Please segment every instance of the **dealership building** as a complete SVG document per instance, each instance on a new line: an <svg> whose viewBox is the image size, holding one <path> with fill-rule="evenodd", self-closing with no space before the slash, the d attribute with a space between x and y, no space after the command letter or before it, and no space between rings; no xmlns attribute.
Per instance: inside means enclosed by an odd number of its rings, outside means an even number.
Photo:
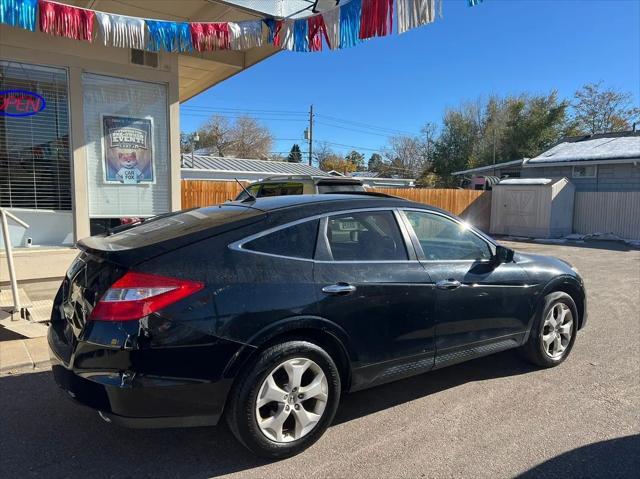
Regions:
<svg viewBox="0 0 640 479"><path fill-rule="evenodd" d="M0 116L0 206L29 225L29 229L9 220L9 229L19 279L59 276L75 253L71 247L76 241L128 217L143 217L180 209L180 103L270 56L280 50L268 44L247 49L173 53L107 46L96 37L90 42L0 24L0 89L3 93ZM257 20L265 15L227 3L209 0L189 0L154 2L142 0L64 0L65 4L118 15L184 22L213 22ZM0 283L7 280L6 260L0 250Z"/></svg>

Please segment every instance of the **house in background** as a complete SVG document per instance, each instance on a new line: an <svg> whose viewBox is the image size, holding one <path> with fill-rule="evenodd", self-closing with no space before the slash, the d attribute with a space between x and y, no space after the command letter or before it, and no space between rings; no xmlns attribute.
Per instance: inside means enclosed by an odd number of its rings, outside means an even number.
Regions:
<svg viewBox="0 0 640 479"><path fill-rule="evenodd" d="M268 177L297 175L330 176L329 174L315 167L302 163L295 163L283 161L275 161L251 159L244 159L210 156L183 154L181 158L181 179L188 180L232 181L234 180L254 182Z"/></svg>
<svg viewBox="0 0 640 479"><path fill-rule="evenodd" d="M522 166L522 178L553 178L566 177L574 183L577 192L640 192L640 132L630 131L565 138L548 150L533 158L525 160Z"/></svg>

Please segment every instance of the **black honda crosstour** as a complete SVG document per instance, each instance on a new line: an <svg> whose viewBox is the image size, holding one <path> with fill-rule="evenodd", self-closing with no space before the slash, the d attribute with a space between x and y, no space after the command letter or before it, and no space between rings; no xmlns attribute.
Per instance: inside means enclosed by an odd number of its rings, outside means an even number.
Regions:
<svg viewBox="0 0 640 479"><path fill-rule="evenodd" d="M435 208L379 194L358 193L254 198L160 216L110 234L88 238L78 243L81 252L68 271L55 300L48 337L55 380L72 398L99 411L103 420L132 427L211 426L224 417L238 440L257 454L278 459L298 453L317 441L333 420L342 393L363 389L511 348L519 348L525 357L541 367L553 367L566 359L587 316L584 281L570 265L556 258L515 253L457 218Z"/></svg>

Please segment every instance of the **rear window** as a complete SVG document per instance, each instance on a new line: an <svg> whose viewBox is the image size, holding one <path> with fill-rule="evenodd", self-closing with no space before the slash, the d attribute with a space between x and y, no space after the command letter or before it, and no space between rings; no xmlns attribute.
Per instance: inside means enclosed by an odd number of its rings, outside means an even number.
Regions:
<svg viewBox="0 0 640 479"><path fill-rule="evenodd" d="M139 225L118 233L108 236L95 236L84 239L83 243L92 248L110 251L116 251L142 247L183 236L204 230L218 227L231 223L253 217L265 216L264 212L252 208L230 205L220 205L177 212L149 219Z"/></svg>
<svg viewBox="0 0 640 479"><path fill-rule="evenodd" d="M364 187L360 184L348 183L344 183L329 182L325 183L318 183L318 193L323 194L335 193L348 192L353 192L351 191L360 192L365 191Z"/></svg>
<svg viewBox="0 0 640 479"><path fill-rule="evenodd" d="M258 238L244 244L242 248L252 251L270 254L297 258L312 259L314 254L318 230L319 220L311 220L309 221L278 230L274 232Z"/></svg>
<svg viewBox="0 0 640 479"><path fill-rule="evenodd" d="M278 183L270 184L266 183L268 184L263 184L258 196L259 197L283 196L290 195L299 195L303 194L303 183Z"/></svg>

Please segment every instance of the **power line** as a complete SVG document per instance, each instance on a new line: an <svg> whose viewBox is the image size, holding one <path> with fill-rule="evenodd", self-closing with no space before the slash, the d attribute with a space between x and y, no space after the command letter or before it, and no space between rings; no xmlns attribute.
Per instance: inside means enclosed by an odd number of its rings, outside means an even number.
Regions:
<svg viewBox="0 0 640 479"><path fill-rule="evenodd" d="M316 140L316 142L321 143L325 143L336 146L340 146L350 148L362 150L366 150L375 152L379 152L381 150L380 148L376 149L360 146L345 144L334 142L323 140Z"/></svg>
<svg viewBox="0 0 640 479"><path fill-rule="evenodd" d="M315 121L319 124L333 128L342 130L346 130L360 133L388 138L393 134L386 133L382 133L353 128L342 125L333 124L327 123L324 121Z"/></svg>
<svg viewBox="0 0 640 479"><path fill-rule="evenodd" d="M396 134L416 135L417 134L406 131L393 128L378 126L362 122L352 120L348 120L337 117L326 115L321 114L317 114L318 117L324 118L333 122L348 124L366 128L366 129L377 130L383 132L390 132Z"/></svg>

